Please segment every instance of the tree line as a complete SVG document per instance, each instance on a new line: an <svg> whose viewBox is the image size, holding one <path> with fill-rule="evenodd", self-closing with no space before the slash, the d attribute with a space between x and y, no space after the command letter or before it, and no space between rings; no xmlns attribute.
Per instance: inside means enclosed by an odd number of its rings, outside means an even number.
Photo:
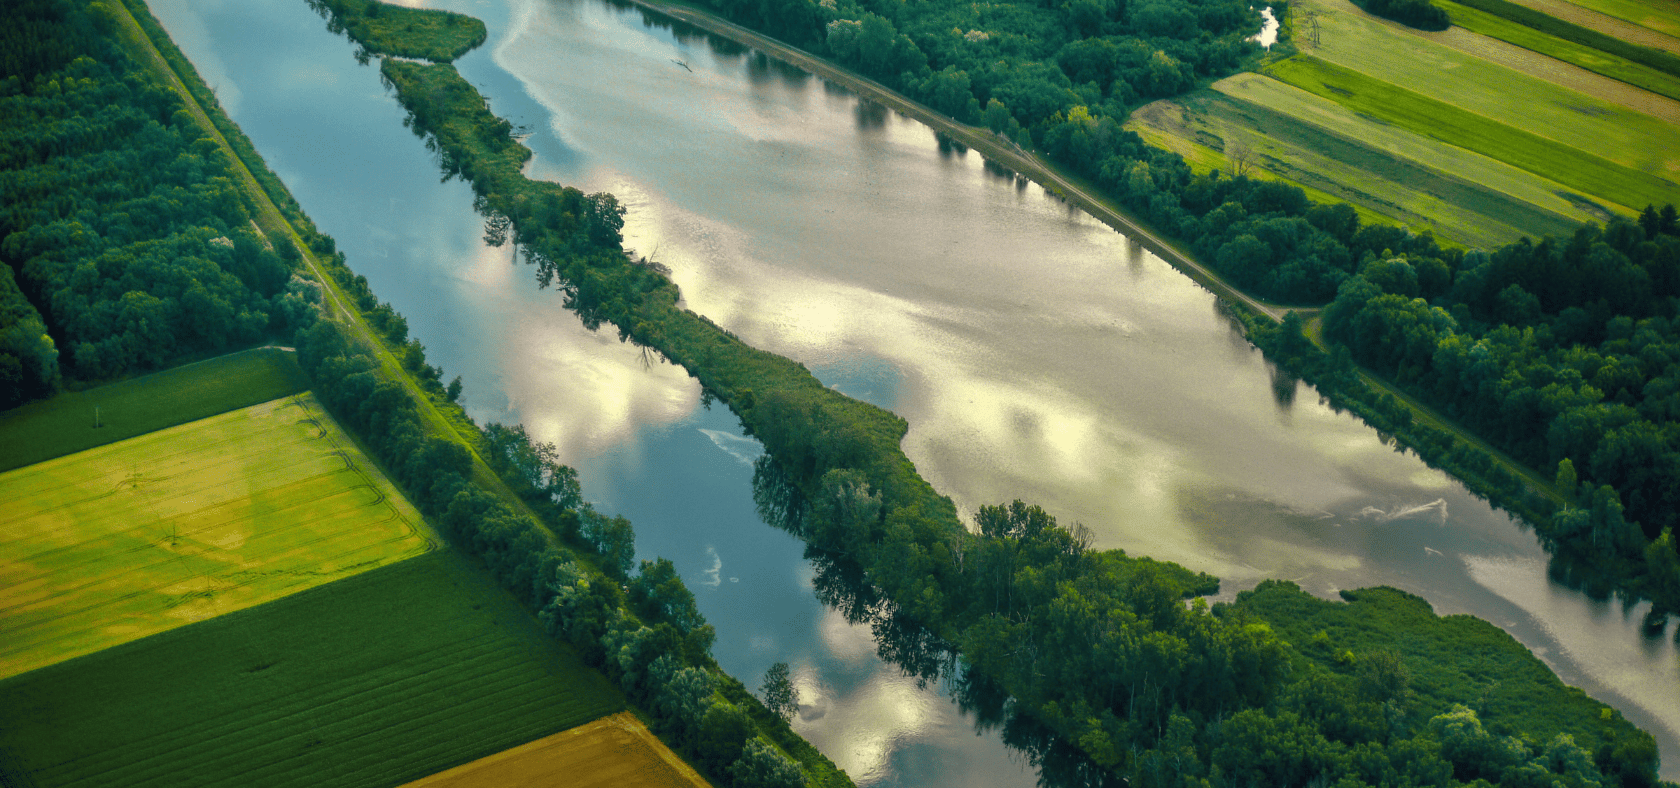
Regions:
<svg viewBox="0 0 1680 788"><path fill-rule="evenodd" d="M898 446L907 426L897 416L826 389L798 364L751 348L703 318L676 307L677 289L645 263L625 255L617 237L619 208L607 196L526 180L519 170L529 152L506 136L505 125L451 67L387 61L381 70L448 177L464 177L475 189L488 240L515 243L542 285L556 287L589 326L612 322L623 338L657 350L698 378L708 395L728 404L768 453L758 468L761 511L807 540L823 572L851 573L860 592L826 595L824 600L880 623L881 647L915 673L935 676L954 654L977 683L986 682L1106 779L1146 780L1151 773L1233 786L1258 775L1336 774L1346 785L1468 783L1495 771L1463 753L1450 756L1433 721L1451 708L1401 707L1394 726L1337 733L1318 718L1279 704L1295 687L1290 667L1303 651L1239 606L1186 608L1183 599L1216 590L1215 579L1118 551L1092 551L1077 531L1058 527L1046 513L1024 504L986 508L971 530L917 474ZM1548 738L1564 764L1554 770L1538 747L1510 751L1512 769L1537 764L1585 784L1655 785L1655 749L1648 735L1595 706L1591 714L1572 715L1567 739ZM1405 232L1359 227L1343 208L1318 211L1274 187L1224 178L1207 180L1207 200L1238 194L1260 208L1261 218L1325 233L1307 214L1370 247L1407 240ZM591 587L565 604L601 637L616 637L587 611L605 609L611 590ZM1290 754L1276 770L1241 771L1278 747L1281 740L1322 753L1304 761ZM1481 669L1502 672L1513 667L1518 646ZM1524 719L1500 717L1502 731L1520 732ZM1387 702L1350 694L1348 703ZM1165 758L1185 768L1161 772ZM819 596L841 586L819 583Z"/></svg>

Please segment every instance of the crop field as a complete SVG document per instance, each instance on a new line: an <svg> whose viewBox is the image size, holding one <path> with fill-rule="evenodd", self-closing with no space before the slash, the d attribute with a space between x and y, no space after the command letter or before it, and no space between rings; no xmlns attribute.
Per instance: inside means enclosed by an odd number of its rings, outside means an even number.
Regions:
<svg viewBox="0 0 1680 788"><path fill-rule="evenodd" d="M1445 240L1484 246L1507 242L1523 235L1567 232L1574 222L1596 217L1555 195L1557 186L1485 157L1415 135L1349 112L1329 101L1259 75L1245 73L1214 84L1214 92L1197 93L1174 102L1160 102L1140 109L1131 119L1133 129L1212 146L1222 160L1232 150L1248 149L1253 165L1290 181L1417 227L1429 227Z"/></svg>
<svg viewBox="0 0 1680 788"><path fill-rule="evenodd" d="M1680 98L1680 78L1601 50L1539 31L1525 25L1447 0L1436 0L1436 4L1448 12L1454 25L1472 33L1506 42L1549 58L1553 58L1671 99ZM1671 103L1648 100L1643 107L1633 107L1658 115L1659 108ZM1452 45L1447 38L1452 31L1430 36L1434 40ZM1612 99L1625 106L1634 102ZM1673 117L1664 118L1675 123Z"/></svg>
<svg viewBox="0 0 1680 788"><path fill-rule="evenodd" d="M1680 129L1653 117L1503 67L1466 52L1437 44L1404 27L1368 16L1346 0L1306 0L1301 7L1315 11L1320 26L1319 45L1295 41L1306 55L1360 74L1372 81L1406 87L1406 92L1536 137L1540 137L1622 166L1632 173L1650 173L1673 179L1680 175ZM1392 108L1390 116L1426 110L1429 105L1413 101ZM1677 181L1666 181L1671 194Z"/></svg>
<svg viewBox="0 0 1680 788"><path fill-rule="evenodd" d="M1515 0L1520 4L1542 11L1578 25L1596 29L1590 14L1569 13L1569 5L1627 22L1664 35L1680 39L1680 7L1664 0L1552 0L1548 2L1536 2L1532 0ZM1676 40L1674 48L1662 47L1680 53L1680 40ZM1609 29L1602 31L1616 36L1621 30Z"/></svg>
<svg viewBox="0 0 1680 788"><path fill-rule="evenodd" d="M1509 125L1502 124L1482 115L1315 58L1296 58L1271 65L1265 73L1284 82L1338 103L1346 108L1409 131L1476 152L1559 183L1566 188L1622 207L1631 214L1636 206L1672 202L1680 192L1680 184Z"/></svg>
<svg viewBox="0 0 1680 788"><path fill-rule="evenodd" d="M418 514L306 392L0 474L0 583L0 679L230 611L241 609L430 550L433 544Z"/></svg>
<svg viewBox="0 0 1680 788"><path fill-rule="evenodd" d="M465 788L490 785L517 788L564 785L570 788L612 788L631 785L653 788L709 788L709 783L648 731L634 715L626 711L409 783L402 788Z"/></svg>
<svg viewBox="0 0 1680 788"><path fill-rule="evenodd" d="M311 386L290 353L274 348L260 348L231 354L84 391L67 393L0 413L0 471L5 471L305 391Z"/></svg>
<svg viewBox="0 0 1680 788"><path fill-rule="evenodd" d="M194 786L353 786L402 784L623 710L623 699L607 681L541 630L536 620L480 570L450 550L439 550L255 606L0 681L0 709L7 709L0 737L0 785L178 787Z"/></svg>

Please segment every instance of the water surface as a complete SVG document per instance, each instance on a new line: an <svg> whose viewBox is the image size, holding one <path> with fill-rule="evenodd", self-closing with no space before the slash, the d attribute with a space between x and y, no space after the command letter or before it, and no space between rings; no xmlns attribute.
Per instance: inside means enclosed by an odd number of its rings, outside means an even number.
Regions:
<svg viewBox="0 0 1680 788"><path fill-rule="evenodd" d="M616 194L629 208L627 244L671 267L688 305L755 345L802 361L827 383L903 414L912 426L904 447L923 475L964 510L1021 497L1095 531L1100 542L1221 575L1227 597L1267 576L1293 579L1316 594L1385 583L1425 596L1440 613L1470 612L1506 628L1572 682L1656 732L1672 776L1680 764L1680 669L1670 640L1640 638L1637 615L1551 584L1532 535L1354 419L1322 407L1313 391L1282 378L1244 340L1212 296L1136 245L1036 188L987 169L976 154L940 149L929 129L750 51L643 23L641 13L592 0L461 1L441 4L486 19L492 38L459 64L500 113L531 129L532 175ZM702 409L697 385L683 372L603 334L589 333L502 250L484 247L465 185L437 183L437 168L376 79L300 0L253 3L156 1L157 12L311 216L345 248L353 267L402 312L448 377L462 373L475 419L523 422L580 469L589 498L634 520L641 554L671 557L718 631L718 661L752 687L774 660L793 664L803 708L794 725L864 785L1028 785L1035 775L934 690L922 689L874 656L872 636L816 602L799 543L755 518L748 465L758 450L724 408Z"/></svg>

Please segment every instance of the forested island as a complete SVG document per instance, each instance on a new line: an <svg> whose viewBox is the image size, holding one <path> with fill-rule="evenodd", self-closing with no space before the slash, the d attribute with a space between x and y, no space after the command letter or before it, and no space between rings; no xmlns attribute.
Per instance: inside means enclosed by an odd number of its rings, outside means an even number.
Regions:
<svg viewBox="0 0 1680 788"><path fill-rule="evenodd" d="M523 177L528 152L452 67L386 57L379 66L447 175L471 183L491 242L509 242L578 316L680 363L769 450L756 469L755 494L765 519L806 539L825 600L886 633L881 647L912 673L950 678L964 703L998 721L1048 771L1098 784L1124 779L1133 785L1333 784L1338 785L1658 785L1654 739L1571 687L1492 624L1462 616L1436 617L1423 600L1391 589L1364 589L1326 603L1285 582L1268 582L1227 604L1184 603L1217 590L1217 579L1118 550L1100 551L1042 510L1021 502L983 508L970 528L901 453L904 420L829 390L795 362L756 350L686 309L657 265L624 253L617 199ZM632 564L630 525L584 506L573 474L517 427L470 425L399 314L381 304L218 113L213 117L305 243L300 247L280 228L248 229L262 211L238 188L235 164L180 103L110 46L108 11L63 0L39 0L22 15L5 74L8 192L35 196L8 202L1 250L21 285L7 303L5 334L19 400L263 341L292 341L321 398L385 464L418 506L617 684L721 785L845 784L845 778L709 659L710 632L668 562ZM1677 250L1672 210L1490 254L1441 248L1429 237L1361 223L1347 206L1315 205L1286 185L1191 172L1184 162L1117 127L1135 101L1173 94L1250 62L1254 17L1245 4L1025 7L862 6L795 2L723 9L1067 163L1253 291L1294 304L1326 303L1324 333L1352 350L1326 354L1300 334L1298 317L1276 328L1251 318L1254 341L1330 390L1406 426L1406 411L1360 387L1351 357L1434 394L1461 418L1531 418L1572 396L1604 416L1560 437L1559 486L1574 502L1545 523L1560 550L1622 556L1607 582L1675 604L1680 566L1656 497L1633 498L1625 457L1667 445L1638 438L1671 417L1637 396L1662 378L1653 372L1608 389L1623 363L1660 363L1674 302L1657 289ZM371 54L409 52L402 31L370 23L396 9L356 0L317 0L329 20ZM1530 274L1537 264L1583 278L1602 289L1549 290ZM969 35L963 14L982 12L1008 34ZM1522 373L1507 391L1446 378L1473 369L1500 383ZM483 39L482 25L452 17L429 28ZM1511 478L1508 499L1550 515ZM435 426L439 411L468 432L453 438ZM1449 344L1463 351L1459 366L1434 366ZM1509 441L1536 440L1512 422Z"/></svg>
<svg viewBox="0 0 1680 788"><path fill-rule="evenodd" d="M893 415L827 390L799 365L746 346L704 318L677 307L677 292L653 263L624 254L619 242L623 210L612 197L525 178L520 170L530 154L453 68L386 59L380 67L409 114L408 124L436 151L445 174L471 183L491 243L512 242L544 286L553 286L589 326L613 324L622 338L652 348L688 369L768 450L755 479L762 514L808 541L824 598L888 633L881 648L910 672L936 677L952 654L961 656L955 675L978 708L1009 709L1018 741L1040 760L1094 780L1123 776L1137 784L1286 783L1316 776L1349 784L1435 784L1562 779L1630 785L1656 783L1654 742L1568 690L1493 626L1463 617L1437 618L1417 599L1385 589L1349 592L1346 604L1322 602L1287 584L1268 583L1228 605L1184 607L1181 600L1216 590L1216 579L1118 551L1096 551L1037 507L1019 503L984 509L971 530L917 474L897 446L906 426ZM1220 206L1253 197L1261 221L1311 209L1298 192L1241 179L1200 179ZM1500 654L1497 685L1470 678L1489 665L1441 658L1450 651ZM1391 244L1405 232L1365 227L1366 243ZM554 609L563 620L579 603L562 584ZM1530 705L1532 688L1549 684L1548 700ZM1519 730L1542 746L1514 745ZM355 13L350 3L339 3L335 14ZM1331 237L1297 215L1298 225Z"/></svg>

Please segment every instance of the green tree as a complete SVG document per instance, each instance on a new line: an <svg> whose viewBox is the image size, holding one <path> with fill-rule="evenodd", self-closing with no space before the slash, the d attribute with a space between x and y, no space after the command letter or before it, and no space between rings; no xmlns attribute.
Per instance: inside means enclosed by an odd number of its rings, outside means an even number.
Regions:
<svg viewBox="0 0 1680 788"><path fill-rule="evenodd" d="M774 714L784 720L791 720L797 710L797 703L793 686L790 680L788 663L776 662L767 671L760 691L764 705Z"/></svg>

